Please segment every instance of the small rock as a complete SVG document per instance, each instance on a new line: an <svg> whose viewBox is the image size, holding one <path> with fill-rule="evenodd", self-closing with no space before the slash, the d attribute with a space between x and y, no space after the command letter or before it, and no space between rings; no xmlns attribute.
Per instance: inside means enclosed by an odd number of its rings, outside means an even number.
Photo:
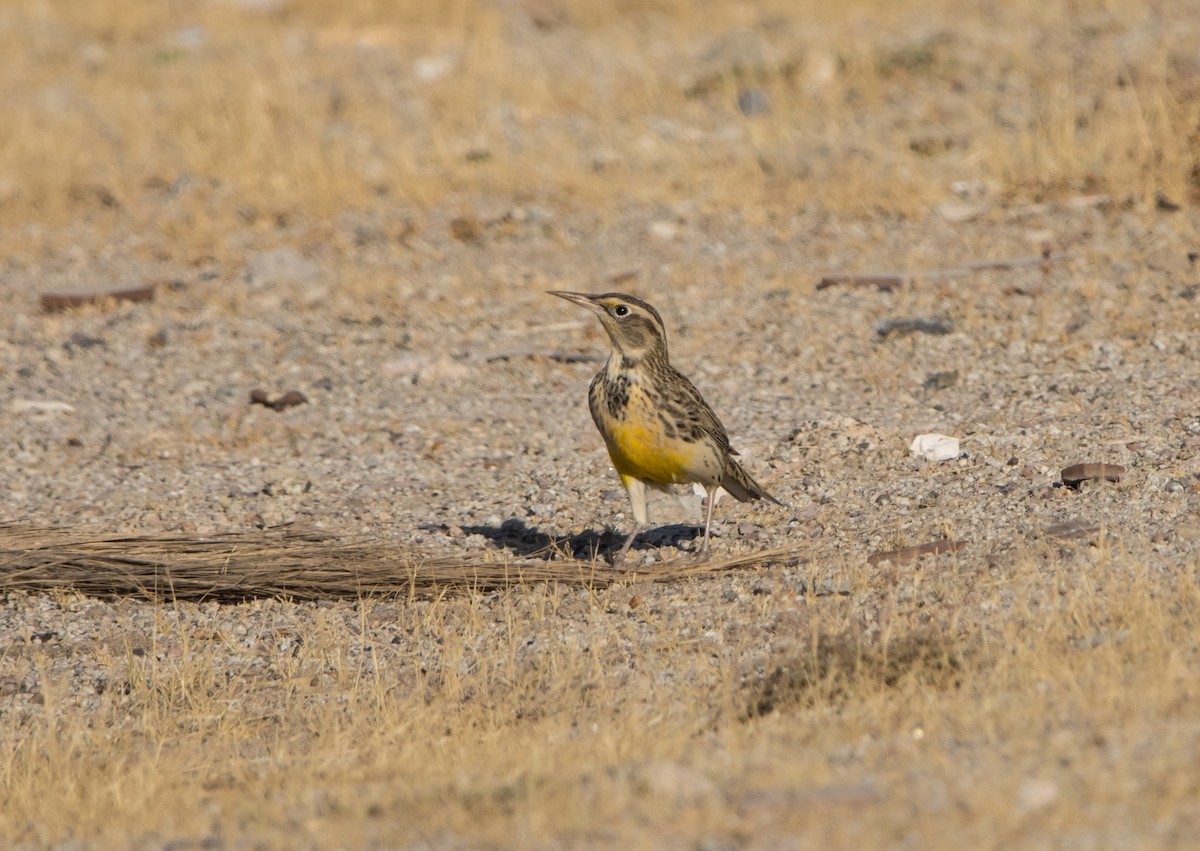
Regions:
<svg viewBox="0 0 1200 851"><path fill-rule="evenodd" d="M1186 488L1185 484L1181 481L1177 479L1171 479L1164 484L1164 489L1169 493L1178 493L1183 492Z"/></svg>
<svg viewBox="0 0 1200 851"><path fill-rule="evenodd" d="M270 497L290 495L299 495L311 492L312 488L312 481L302 477L289 477L267 483L263 486L261 493Z"/></svg>
<svg viewBox="0 0 1200 851"><path fill-rule="evenodd" d="M947 389L953 386L957 383L959 374L957 370L950 370L948 371L937 371L928 373L923 383L923 389L935 391Z"/></svg>
<svg viewBox="0 0 1200 851"><path fill-rule="evenodd" d="M1181 208L1179 204L1172 200L1163 192L1160 191L1156 193L1155 208L1161 211L1172 212L1178 212Z"/></svg>
<svg viewBox="0 0 1200 851"><path fill-rule="evenodd" d="M1052 805L1059 798L1059 787L1054 781L1047 779L1028 779L1021 784L1017 799L1017 810L1021 813L1026 814L1038 812Z"/></svg>
<svg viewBox="0 0 1200 851"><path fill-rule="evenodd" d="M946 335L952 333L955 327L952 321L944 317L929 317L927 318L900 318L882 319L876 322L874 331L876 342L882 342L893 336L905 336L915 333L921 333L933 335Z"/></svg>
<svg viewBox="0 0 1200 851"><path fill-rule="evenodd" d="M70 352L77 348L85 350L107 346L107 343L103 338L90 335L82 331L75 331L62 346L66 351Z"/></svg>
<svg viewBox="0 0 1200 851"><path fill-rule="evenodd" d="M771 101L767 92L759 88L742 90L738 95L738 107L742 114L748 116L771 113Z"/></svg>
<svg viewBox="0 0 1200 851"><path fill-rule="evenodd" d="M649 228L650 234L657 239L664 241L674 241L679 235L679 226L673 222L664 220L652 222Z"/></svg>
<svg viewBox="0 0 1200 851"><path fill-rule="evenodd" d="M252 256L246 267L246 278L253 287L267 287L284 284L304 283L316 280L320 275L320 269L315 263L307 259L296 250L288 247L280 247L259 252Z"/></svg>
<svg viewBox="0 0 1200 851"><path fill-rule="evenodd" d="M837 596L847 596L851 594L853 590L852 581L844 579L840 580L827 579L816 583L813 587L813 594L818 597Z"/></svg>
<svg viewBox="0 0 1200 851"><path fill-rule="evenodd" d="M961 454L959 442L957 438L939 434L924 434L916 436L910 445L910 452L915 456L933 462L944 461L958 458Z"/></svg>
<svg viewBox="0 0 1200 851"><path fill-rule="evenodd" d="M994 194L994 187L986 180L978 179L952 181L951 189L956 196L965 199L981 199Z"/></svg>
<svg viewBox="0 0 1200 851"><path fill-rule="evenodd" d="M483 234L484 226L477 218L463 216L452 219L450 223L451 235L460 242L469 243L479 242Z"/></svg>
<svg viewBox="0 0 1200 851"><path fill-rule="evenodd" d="M452 53L444 53L440 55L424 57L413 62L413 74L420 82L431 83L446 77L455 71L460 63L457 55Z"/></svg>
<svg viewBox="0 0 1200 851"><path fill-rule="evenodd" d="M1127 470L1124 466L1115 464L1097 463L1082 463L1068 466L1062 469L1061 476L1063 483L1067 486L1077 489L1082 482L1090 480L1118 482Z"/></svg>
<svg viewBox="0 0 1200 851"><path fill-rule="evenodd" d="M75 409L69 404L65 402L52 400L39 400L17 399L10 404L10 411L16 414L24 413L43 414L73 413Z"/></svg>
<svg viewBox="0 0 1200 851"><path fill-rule="evenodd" d="M266 391L259 389L251 390L250 397L251 404L259 404L277 411L281 411L291 407L308 403L307 397L301 392L296 390L288 391L275 399L270 399Z"/></svg>
<svg viewBox="0 0 1200 851"><path fill-rule="evenodd" d="M762 528L755 523L749 522L738 523L737 530L738 534L742 537L750 539L756 539L762 536Z"/></svg>
<svg viewBox="0 0 1200 851"><path fill-rule="evenodd" d="M936 133L914 137L909 142L909 150L921 156L931 157L944 153L962 145L962 141L957 137L950 135ZM948 205L943 204L939 207Z"/></svg>

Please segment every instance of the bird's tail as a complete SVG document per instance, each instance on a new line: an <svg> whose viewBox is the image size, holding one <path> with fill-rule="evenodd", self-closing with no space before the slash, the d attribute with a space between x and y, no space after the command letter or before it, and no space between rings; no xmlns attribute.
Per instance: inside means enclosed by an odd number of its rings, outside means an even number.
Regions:
<svg viewBox="0 0 1200 851"><path fill-rule="evenodd" d="M766 499L779 505L784 506L782 502L768 492L759 484L731 457L727 462L720 481L720 486L741 502L758 499Z"/></svg>

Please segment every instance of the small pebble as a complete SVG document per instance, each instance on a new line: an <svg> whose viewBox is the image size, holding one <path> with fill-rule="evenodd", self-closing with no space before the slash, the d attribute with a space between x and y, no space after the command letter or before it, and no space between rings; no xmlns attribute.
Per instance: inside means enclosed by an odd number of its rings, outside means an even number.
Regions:
<svg viewBox="0 0 1200 851"><path fill-rule="evenodd" d="M1082 482L1092 480L1101 481L1118 482L1127 470L1124 466L1115 464L1097 463L1084 463L1071 465L1062 469L1061 476L1063 483L1069 487L1077 488Z"/></svg>
<svg viewBox="0 0 1200 851"><path fill-rule="evenodd" d="M771 113L771 103L769 95L763 89L755 88L741 91L738 95L738 107L743 115L750 116Z"/></svg>
<svg viewBox="0 0 1200 851"><path fill-rule="evenodd" d="M744 538L755 539L761 537L762 533L761 527L754 523L748 522L738 523L737 530L738 534Z"/></svg>
<svg viewBox="0 0 1200 851"><path fill-rule="evenodd" d="M923 389L935 391L947 389L954 386L957 383L959 374L957 370L950 370L946 371L937 371L929 373L923 383Z"/></svg>
<svg viewBox="0 0 1200 851"><path fill-rule="evenodd" d="M957 438L939 434L924 434L916 436L910 446L910 452L915 456L933 462L950 460L959 457L961 453L959 442Z"/></svg>
<svg viewBox="0 0 1200 851"><path fill-rule="evenodd" d="M679 236L679 228L675 223L668 221L655 221L650 226L650 234L657 239L664 241L673 241Z"/></svg>
<svg viewBox="0 0 1200 851"><path fill-rule="evenodd" d="M1059 797L1059 787L1054 781L1046 779L1029 779L1023 783L1018 793L1017 802L1017 810L1022 813L1034 813L1045 809L1053 804Z"/></svg>
<svg viewBox="0 0 1200 851"><path fill-rule="evenodd" d="M896 318L882 319L876 322L875 329L875 336L876 342L882 342L894 336L905 336L916 333L920 333L932 335L946 335L952 333L955 327L952 321L943 317L924 317L920 318Z"/></svg>

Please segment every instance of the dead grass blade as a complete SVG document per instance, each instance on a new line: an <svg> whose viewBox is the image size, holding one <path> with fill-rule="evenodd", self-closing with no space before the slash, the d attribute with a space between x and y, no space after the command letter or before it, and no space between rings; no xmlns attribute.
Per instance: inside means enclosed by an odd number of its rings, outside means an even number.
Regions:
<svg viewBox="0 0 1200 851"><path fill-rule="evenodd" d="M248 532L234 532L208 536L164 535L113 536L65 527L38 527L17 523L0 523L0 593L21 590L68 590L99 597L139 596L176 599L233 601L262 597L310 600L381 595L428 596L448 591L483 591L543 582L599 587L630 579L632 574L614 572L606 563L574 560L464 560L405 551L376 540L342 540L323 532L289 525ZM681 559L654 566L640 577L663 583L732 569L780 563L795 557L793 548L780 549L699 563Z"/></svg>

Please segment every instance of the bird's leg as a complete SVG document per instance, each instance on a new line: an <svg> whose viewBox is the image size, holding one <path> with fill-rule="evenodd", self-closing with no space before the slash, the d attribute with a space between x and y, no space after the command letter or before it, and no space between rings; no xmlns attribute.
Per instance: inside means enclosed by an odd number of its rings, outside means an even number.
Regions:
<svg viewBox="0 0 1200 851"><path fill-rule="evenodd" d="M648 516L646 498L646 486L644 482L634 477L621 474L621 479L629 495L634 522L633 527L621 548L613 557L613 564L614 568L624 561L626 555L636 537L648 524Z"/></svg>
<svg viewBox="0 0 1200 851"><path fill-rule="evenodd" d="M623 563L626 555L636 537L642 529L641 524L635 524L631 530L620 550L613 556L613 566L615 567Z"/></svg>
<svg viewBox="0 0 1200 851"><path fill-rule="evenodd" d="M708 557L709 545L712 519L716 502L719 485L713 485L706 488L706 514L704 532L702 543L697 556L700 560Z"/></svg>

